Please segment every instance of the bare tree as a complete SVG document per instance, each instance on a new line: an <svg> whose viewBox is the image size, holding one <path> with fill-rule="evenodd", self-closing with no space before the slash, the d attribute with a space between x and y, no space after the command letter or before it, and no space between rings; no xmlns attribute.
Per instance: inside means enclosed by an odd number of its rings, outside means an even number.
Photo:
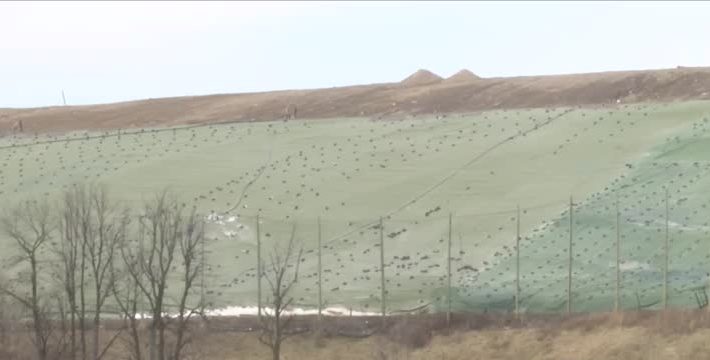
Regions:
<svg viewBox="0 0 710 360"><path fill-rule="evenodd" d="M128 330L129 335L124 343L128 354L127 360L142 360L143 356L142 345L140 339L140 321L139 317L140 309L141 293L136 282L121 268L115 267L112 270L113 283L112 290L115 302L119 308L124 322L124 328ZM126 264L125 268L133 268L137 266L135 262L130 264Z"/></svg>
<svg viewBox="0 0 710 360"><path fill-rule="evenodd" d="M270 287L270 294L267 298L267 303L272 307L264 309L260 322L261 332L258 339L272 351L272 360L279 360L282 342L290 335L287 331L293 317L285 314L292 303L293 299L290 295L292 288L298 279L298 272L302 256L302 248L296 249L295 234L297 229L294 224L286 249L281 249L276 243L270 255L270 265L263 275Z"/></svg>
<svg viewBox="0 0 710 360"><path fill-rule="evenodd" d="M4 292L0 292L0 349L5 348L7 344L7 339L8 329L7 327L8 323L7 308L8 310L6 295ZM0 278L0 284L4 284L4 279ZM0 356L4 353L0 350Z"/></svg>
<svg viewBox="0 0 710 360"><path fill-rule="evenodd" d="M94 306L93 319L92 359L97 360L102 358L106 351L113 343L118 333L100 350L100 328L101 316L105 302L112 293L114 278L111 270L120 244L124 243L128 221L127 212L119 209L109 201L108 193L105 187L93 187L88 190L92 218L91 223L93 228L92 237L84 239L86 243L86 252L92 281Z"/></svg>
<svg viewBox="0 0 710 360"><path fill-rule="evenodd" d="M104 186L77 184L65 192L60 207L60 217L59 224L61 240L56 250L59 260L63 287L69 308L69 350L72 359L77 357L77 331L79 335L81 358L99 360L113 343L116 335L101 349L100 345L101 319L105 302L112 292L114 278L111 271L120 244L124 241L128 220L127 212L119 210L109 199L107 190ZM91 344L89 349L87 338L87 313L92 313ZM92 303L88 305L87 296L89 292ZM90 312L86 307L92 307Z"/></svg>
<svg viewBox="0 0 710 360"><path fill-rule="evenodd" d="M42 278L44 267L40 258L51 239L52 227L52 220L48 203L35 201L25 201L9 212L1 221L4 232L13 242L18 253L11 263L16 266L24 265L29 268L22 270L17 280L14 284L4 284L0 288L3 292L16 301L31 313L31 321L32 339L38 360L46 360L52 351L54 354L62 352L57 348L52 349L53 345L58 345L59 341L55 337L55 328L51 318L51 295L44 291L48 280ZM17 289L23 285L28 286L30 289ZM53 344L53 338L57 341Z"/></svg>
<svg viewBox="0 0 710 360"><path fill-rule="evenodd" d="M86 258L86 242L82 240L89 232L88 220L90 211L87 195L83 187L79 188L75 187L65 192L60 207L60 218L58 222L60 233L60 242L55 250L59 261L61 280L69 311L69 354L72 359L76 359L77 353L77 333L80 339L82 359L86 358L85 320L86 316L85 292Z"/></svg>
<svg viewBox="0 0 710 360"><path fill-rule="evenodd" d="M164 360L169 351L171 359L178 360L189 341L188 326L190 319L202 309L201 299L195 300L196 280L203 266L199 251L204 238L203 221L194 209L188 212L169 192L165 191L146 204L138 223L137 244L121 247L121 254L128 278L137 291L132 294L130 285L126 287L129 291L129 295L121 306L126 315L135 317L140 301L145 302L150 316L149 339L149 360ZM172 310L177 313L175 324L171 329L175 334L172 352L167 348L166 331L171 318L167 314L170 309L168 287L176 282L181 285L176 306ZM133 345L135 356L140 356L140 344ZM131 330L136 341L140 340L135 329Z"/></svg>
<svg viewBox="0 0 710 360"><path fill-rule="evenodd" d="M198 275L203 274L204 260L204 223L202 219L198 217L193 208L192 212L183 218L183 226L184 232L183 236L178 237L179 245L179 253L182 266L182 272L180 280L182 287L180 291L175 324L172 328L175 335L175 342L171 359L177 360L181 358L184 349L190 343L191 339L188 333L190 320L196 315L204 315L204 299L201 295L198 301L194 301L190 304L191 297L195 297L193 293Z"/></svg>

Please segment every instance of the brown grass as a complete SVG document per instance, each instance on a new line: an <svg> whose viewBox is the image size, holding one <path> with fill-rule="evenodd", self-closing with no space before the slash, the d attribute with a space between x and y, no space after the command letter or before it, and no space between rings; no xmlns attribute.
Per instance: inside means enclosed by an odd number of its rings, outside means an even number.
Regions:
<svg viewBox="0 0 710 360"><path fill-rule="evenodd" d="M321 334L315 331L315 317L297 318L296 326L310 330L288 339L284 344L283 359L343 360L368 359L452 359L483 359L518 360L577 359L581 360L620 359L704 359L710 357L710 313L703 311L677 311L664 312L630 312L618 314L579 314L568 317L559 315L531 316L519 321L507 315L455 315L451 329L447 328L443 316L437 315L404 316L388 318L383 329L378 318L328 318ZM256 324L254 318L223 318L212 320L197 331L194 344L189 348L190 359L233 359L252 360L269 358L268 350L256 340L256 333L247 331ZM29 339L21 327L16 327L5 339L0 350L0 359L18 360L31 359ZM108 360L125 358L124 349L119 342L110 352ZM117 323L107 323L105 337L115 330ZM363 337L351 336L366 331L377 331L371 336Z"/></svg>

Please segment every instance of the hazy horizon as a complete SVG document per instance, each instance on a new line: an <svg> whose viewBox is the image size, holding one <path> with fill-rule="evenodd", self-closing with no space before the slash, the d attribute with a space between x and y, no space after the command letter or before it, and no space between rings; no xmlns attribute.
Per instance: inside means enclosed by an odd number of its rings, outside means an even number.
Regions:
<svg viewBox="0 0 710 360"><path fill-rule="evenodd" d="M445 78L464 68L484 78L653 69L710 65L710 50L703 46L704 34L710 33L710 25L706 20L710 7L708 3L610 2L468 3L386 2L346 3L302 2L261 3L247 2L194 3L190 2L36 3L0 2L0 31L10 35L0 41L0 109L61 105L63 90L70 106L180 96L322 88L399 81L419 69L427 69Z"/></svg>

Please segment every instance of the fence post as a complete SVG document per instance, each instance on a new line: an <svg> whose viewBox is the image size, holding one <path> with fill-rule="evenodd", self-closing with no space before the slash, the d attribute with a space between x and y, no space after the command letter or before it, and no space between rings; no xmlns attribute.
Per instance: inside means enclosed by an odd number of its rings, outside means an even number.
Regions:
<svg viewBox="0 0 710 360"><path fill-rule="evenodd" d="M452 302L451 274L451 253L452 243L451 245L452 237L452 215L453 214L449 213L448 232L448 238L447 261L447 315L446 319L447 323L447 327L450 327L451 322Z"/></svg>
<svg viewBox="0 0 710 360"><path fill-rule="evenodd" d="M664 270L663 279L663 309L666 310L668 306L668 281L669 259L669 193L668 188L666 185L665 194L665 244L664 248L665 258Z"/></svg>
<svg viewBox="0 0 710 360"><path fill-rule="evenodd" d="M515 287L516 285L515 294L515 313L517 318L520 314L520 207L518 204L517 209L517 214L516 221L517 219L516 228L516 243L515 247L516 251L516 276Z"/></svg>
<svg viewBox="0 0 710 360"><path fill-rule="evenodd" d="M205 269L206 265L205 256L205 242L204 229L203 227L201 237L201 250L200 281L200 302L202 309L203 311L206 305L205 302Z"/></svg>
<svg viewBox="0 0 710 360"><path fill-rule="evenodd" d="M322 242L321 219L319 215L318 220L318 325L320 331L322 324Z"/></svg>
<svg viewBox="0 0 710 360"><path fill-rule="evenodd" d="M385 322L386 310L386 286L384 264L384 236L383 223L383 219L381 216L379 225L380 235L380 262L381 284L381 311L382 325L384 326Z"/></svg>
<svg viewBox="0 0 710 360"><path fill-rule="evenodd" d="M570 195L569 214L569 247L568 251L569 255L568 268L567 301L567 314L570 314L572 311L572 291L571 293L572 285L572 277L573 255L573 199Z"/></svg>
<svg viewBox="0 0 710 360"><path fill-rule="evenodd" d="M620 310L620 286L621 282L620 261L620 221L619 198L617 191L616 198L616 277L615 296L615 300L614 311L617 312Z"/></svg>
<svg viewBox="0 0 710 360"><path fill-rule="evenodd" d="M262 275L261 254L261 248L260 225L260 216L261 215L257 214L256 219L256 227L257 249L257 304L258 318L260 321L262 314L262 297L261 299L262 292L262 288L261 279Z"/></svg>

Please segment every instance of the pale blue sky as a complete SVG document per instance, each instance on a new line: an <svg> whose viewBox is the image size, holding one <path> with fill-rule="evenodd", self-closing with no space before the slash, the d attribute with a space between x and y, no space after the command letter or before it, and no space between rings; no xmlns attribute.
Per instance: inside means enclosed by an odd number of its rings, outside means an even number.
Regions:
<svg viewBox="0 0 710 360"><path fill-rule="evenodd" d="M269 3L224 2L210 3L171 2L60 3L0 3L0 107L26 107L59 105L63 88L69 104L89 104L159 97L323 87L398 81L421 67L446 77L465 67L484 77L547 74L710 65L710 3L611 2L485 3L461 2Z"/></svg>

